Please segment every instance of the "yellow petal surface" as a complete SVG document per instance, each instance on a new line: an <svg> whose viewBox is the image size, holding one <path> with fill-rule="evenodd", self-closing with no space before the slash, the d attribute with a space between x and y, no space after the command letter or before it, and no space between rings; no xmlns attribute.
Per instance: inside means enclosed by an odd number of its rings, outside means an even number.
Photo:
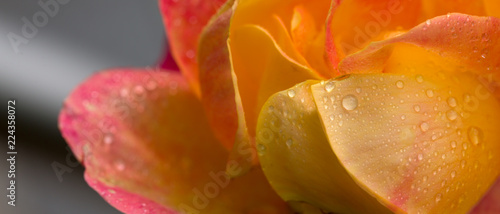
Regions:
<svg viewBox="0 0 500 214"><path fill-rule="evenodd" d="M317 107L311 93L310 86L319 81L307 81L289 89L275 94L265 104L259 117L257 141L257 147L262 168L273 187L282 198L291 203L296 210L308 213L321 213L317 208L326 212L343 213L391 213L383 206L354 182L336 157L331 148L319 118ZM329 98L324 102L330 102Z"/></svg>
<svg viewBox="0 0 500 214"><path fill-rule="evenodd" d="M482 84L474 74L466 73L443 79L441 74L423 70L424 75L368 74L352 75L344 80L327 82L324 86L314 85L312 89L323 122L332 148L339 159L353 177L375 195L383 199L385 204L394 205L410 213L465 213L479 200L498 176L500 160L500 136L498 129L500 122L500 104L487 90L477 95L473 94ZM333 102L324 104L325 97Z"/></svg>

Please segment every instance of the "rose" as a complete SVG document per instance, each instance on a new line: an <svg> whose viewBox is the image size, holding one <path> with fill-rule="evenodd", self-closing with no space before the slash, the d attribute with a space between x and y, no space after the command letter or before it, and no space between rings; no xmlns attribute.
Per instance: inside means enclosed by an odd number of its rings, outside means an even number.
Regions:
<svg viewBox="0 0 500 214"><path fill-rule="evenodd" d="M191 1L161 1L174 56L183 74L128 71L100 73L78 87L69 98L60 118L63 134L86 167L86 179L113 205L124 212L140 212L143 208L155 212L227 213L258 212L284 213L287 209L266 183L267 177L276 192L296 210L303 212L363 212L369 210L405 212L466 212L477 202L497 176L498 152L495 148L495 131L498 105L495 90L498 66L498 19L454 14L436 17L451 12L488 16L498 15L492 1L463 5L410 1L247 1L242 0L235 3L229 0L204 28L208 19L222 3ZM252 149L256 145L265 177L259 168ZM228 158L228 164L224 174L224 162ZM434 18L419 25L427 18Z"/></svg>

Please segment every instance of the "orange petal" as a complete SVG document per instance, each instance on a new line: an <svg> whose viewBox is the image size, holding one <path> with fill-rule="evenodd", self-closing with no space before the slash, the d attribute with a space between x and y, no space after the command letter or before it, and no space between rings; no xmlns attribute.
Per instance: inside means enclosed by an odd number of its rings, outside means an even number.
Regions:
<svg viewBox="0 0 500 214"><path fill-rule="evenodd" d="M357 185L337 159L330 146L322 127L322 123L319 117L317 108L309 87L319 81L308 81L297 85L288 90L279 92L268 99L259 117L257 141L257 147L262 168L273 187L282 198L292 204L296 211L308 213L323 213L310 207L315 207L329 213L392 213ZM330 102L329 98L326 102Z"/></svg>
<svg viewBox="0 0 500 214"><path fill-rule="evenodd" d="M328 29L327 40L334 41L334 44L330 44L330 50L333 46L336 48L335 52L330 51L330 55L338 59L342 59L347 55L355 52L363 48L372 41L383 39L383 35L388 32L397 31L402 31L407 30L418 24L421 8L420 1L406 0L376 1L368 0L346 0L332 6L327 26Z"/></svg>
<svg viewBox="0 0 500 214"><path fill-rule="evenodd" d="M341 73L393 72L404 73L415 73L415 69L426 70L436 70L449 75L462 72L470 72L476 75L495 96L500 97L500 93L496 89L500 80L500 43L498 39L500 35L500 19L491 17L477 17L460 14L450 14L446 16L440 16L421 24L408 32L395 38L372 44L364 50L345 58L340 65Z"/></svg>
<svg viewBox="0 0 500 214"><path fill-rule="evenodd" d="M257 117L263 104L269 96L276 92L290 87L299 82L309 79L316 79L320 78L315 72L295 60L298 55L294 57L288 56L278 45L268 32L263 28L253 25L248 25L234 30L230 35L229 45L231 57L232 68L236 76L239 80L237 84L241 98L246 120L248 128L249 136L255 136L255 129ZM276 25L278 20L274 19Z"/></svg>
<svg viewBox="0 0 500 214"><path fill-rule="evenodd" d="M333 68L330 64L326 56L325 47L325 35L324 20L317 24L313 14L318 12L316 11L312 11L303 5L297 5L294 9L293 16L291 22L291 35L294 45L300 53L307 61L312 68L318 72L318 74L325 78L331 78L333 75Z"/></svg>
<svg viewBox="0 0 500 214"><path fill-rule="evenodd" d="M217 9L224 4L225 0L208 0L204 1L196 0L184 0L180 1L176 0L160 0L159 3L164 22L174 59L175 59L182 72L197 94L199 94L199 84L198 69L196 59L199 36L203 28L208 22L212 15L216 13Z"/></svg>
<svg viewBox="0 0 500 214"><path fill-rule="evenodd" d="M235 92L233 86L233 81L231 75L231 69L229 51L227 45L229 26L232 14L232 5L234 1L228 1L204 30L201 35L198 53L200 77L200 82L202 97L202 102L209 122L216 136L229 151L232 148L235 140L235 134L238 126L235 102Z"/></svg>
<svg viewBox="0 0 500 214"><path fill-rule="evenodd" d="M369 74L352 75L341 81L334 81L312 86L312 91L330 143L335 153L348 172L365 188L388 206L396 206L409 213L464 213L471 209L494 182L499 174L500 154L500 134L497 130L500 125L500 103L492 96L478 97L471 95L482 84L473 74L465 73L443 78L438 72L430 70L419 70L423 75ZM470 100L477 101L475 109L469 109ZM324 103L324 99L333 101Z"/></svg>
<svg viewBox="0 0 500 214"><path fill-rule="evenodd" d="M77 88L68 99L60 116L60 127L64 136L79 159L86 166L86 174L89 178L96 179L109 187L118 188L128 193L143 197L172 210L183 212L230 213L255 212L283 213L287 209L279 197L272 191L260 170L255 170L240 178L231 180L225 172L228 152L214 137L205 118L200 102L191 90L187 82L180 74L164 72L141 72L141 70L118 70L96 74ZM237 164L229 163L230 173L236 173L241 169Z"/></svg>
<svg viewBox="0 0 500 214"><path fill-rule="evenodd" d="M311 65L320 76L331 77L333 73L331 68L327 63L324 54L324 48L325 39L323 38L324 30L324 24L327 16L330 0L309 1L305 0L290 1L242 0L239 1L232 20L231 32L247 25L255 25L265 30L273 39L284 53L299 63L307 66ZM296 44L302 44L301 53L296 48ZM309 42L308 38L315 38ZM301 33L296 32L302 28ZM254 12L259 10L259 14ZM303 29L307 26L307 30Z"/></svg>
<svg viewBox="0 0 500 214"><path fill-rule="evenodd" d="M422 0L422 13L421 15L424 20L438 16L445 15L448 13L461 13L478 16L485 16L486 14L485 10L486 8L483 1L452 0L442 0L438 1L430 0Z"/></svg>
<svg viewBox="0 0 500 214"><path fill-rule="evenodd" d="M495 0L483 0L484 4L484 7L486 11L486 15L490 16L494 16L498 18L500 18L500 2Z"/></svg>

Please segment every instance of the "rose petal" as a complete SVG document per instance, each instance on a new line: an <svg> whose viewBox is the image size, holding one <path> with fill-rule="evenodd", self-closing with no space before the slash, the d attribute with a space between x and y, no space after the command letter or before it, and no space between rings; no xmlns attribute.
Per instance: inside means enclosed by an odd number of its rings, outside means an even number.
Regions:
<svg viewBox="0 0 500 214"><path fill-rule="evenodd" d="M178 212L165 208L155 202L145 198L139 195L130 193L119 188L110 187L96 179L94 179L86 175L85 174L85 179L89 185L105 199L109 203L115 205L113 206L122 212L127 213L141 214L139 213L147 214L151 213L160 214L177 214Z"/></svg>
<svg viewBox="0 0 500 214"><path fill-rule="evenodd" d="M492 96L479 98L471 95L482 84L473 74L459 74L444 79L436 71L424 70L422 75L407 75L385 74L353 75L341 81L334 81L312 86L312 91L333 150L349 173L372 193L382 198L385 204L395 205L409 213L440 213L444 212L461 213L468 211L488 189L498 176L500 160L500 135L496 129L500 124L500 103ZM475 109L470 108L469 103L473 98L477 101ZM323 103L325 98L334 102Z"/></svg>
<svg viewBox="0 0 500 214"><path fill-rule="evenodd" d="M202 30L212 16L218 9L218 8L224 4L225 0L206 0L202 1L198 0L160 0L159 2L161 11L166 29L173 56L184 75L196 93L199 93L199 84L198 69L196 59L199 36Z"/></svg>
<svg viewBox="0 0 500 214"><path fill-rule="evenodd" d="M200 77L200 82L202 97L202 102L209 122L216 136L228 150L231 150L235 141L235 134L238 126L235 102L235 91L233 87L233 82L231 74L231 68L229 52L227 45L229 26L232 15L232 5L234 1L228 1L204 30L200 37L200 42L198 53Z"/></svg>
<svg viewBox="0 0 500 214"><path fill-rule="evenodd" d="M142 70L118 70L96 74L77 88L68 99L60 116L61 131L75 153L85 166L87 176L109 186L153 201L167 208L180 212L236 213L266 210L272 213L285 212L286 207L279 197L272 191L260 170L255 170L240 178L231 180L225 172L228 152L214 137L205 118L200 102L191 90L186 80L179 73L157 72L139 72ZM229 163L230 174L241 170L239 166Z"/></svg>
<svg viewBox="0 0 500 214"><path fill-rule="evenodd" d="M241 98L250 138L255 136L256 121L261 107L270 95L278 91L283 90L292 86L296 83L309 79L319 79L315 72L299 63L282 51L267 31L260 27L253 25L249 25L235 30L230 34L229 46L231 55L232 68L237 78L243 81L238 81L237 84Z"/></svg>
<svg viewBox="0 0 500 214"><path fill-rule="evenodd" d="M308 64L324 78L331 78L334 73L333 68L327 59L325 49L325 38L324 18L320 23L316 23L317 19L314 15L319 10L312 10L303 5L295 6L291 24L291 35L294 45L300 53L307 60ZM316 2L322 2L321 0Z"/></svg>
<svg viewBox="0 0 500 214"><path fill-rule="evenodd" d="M488 16L494 16L498 18L500 18L500 2L495 0L483 0L484 4L484 7Z"/></svg>
<svg viewBox="0 0 500 214"><path fill-rule="evenodd" d="M426 19L432 18L438 16L445 15L452 12L455 13L462 13L471 15L482 16L486 15L485 10L485 6L483 1L478 1L456 0L442 0L438 1L430 0L422 0L422 16Z"/></svg>
<svg viewBox="0 0 500 214"><path fill-rule="evenodd" d="M499 205L500 197L500 180L497 179L496 183L493 185L489 191L476 206L473 210L471 210L470 214L489 214L500 213L500 203Z"/></svg>
<svg viewBox="0 0 500 214"><path fill-rule="evenodd" d="M296 211L303 211L303 205L295 206L295 202L304 202L327 212L340 213L392 213L357 185L340 163L331 149L319 118L317 107L311 93L310 86L319 81L307 81L289 89L275 94L265 104L259 117L257 143L261 165L268 179L274 188L284 200L291 202Z"/></svg>
<svg viewBox="0 0 500 214"><path fill-rule="evenodd" d="M450 14L446 16L440 16L421 24L403 35L370 45L364 50L345 58L340 65L340 73L393 72L407 73L416 68L438 70L445 74L453 75L454 73L469 72L476 74L482 81L487 89L500 98L500 94L497 89L500 79L500 43L498 39L500 35L500 19L491 17L477 17L460 14Z"/></svg>
<svg viewBox="0 0 500 214"><path fill-rule="evenodd" d="M419 17L421 10L421 1L407 0L374 1L368 0L347 0L339 2L335 0L332 4L330 15L328 19L327 28L328 32L327 37L327 41L334 41L334 44L330 44L326 47L331 49L335 46L336 51L330 50L330 59L335 60L342 59L347 55L355 52L366 46L369 42L384 39L387 32L408 30L420 22Z"/></svg>

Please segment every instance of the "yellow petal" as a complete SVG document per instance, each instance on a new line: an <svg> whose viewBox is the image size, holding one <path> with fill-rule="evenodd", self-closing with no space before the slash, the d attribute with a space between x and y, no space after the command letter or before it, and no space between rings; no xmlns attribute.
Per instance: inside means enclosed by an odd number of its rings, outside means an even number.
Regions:
<svg viewBox="0 0 500 214"><path fill-rule="evenodd" d="M458 74L444 79L437 73L423 71L425 75L365 74L353 75L341 81L333 81L320 85L315 85L311 88L330 143L340 161L351 175L373 194L383 199L385 204L394 205L410 213L465 213L475 204L495 181L499 173L500 155L500 134L497 129L500 125L500 104L493 96L473 95L477 87L483 86L473 74ZM473 99L476 104L473 109L470 105ZM323 103L325 98L334 102Z"/></svg>
<svg viewBox="0 0 500 214"><path fill-rule="evenodd" d="M257 141L257 147L262 167L272 186L283 199L291 203L302 202L323 210L327 212L344 213L391 213L354 182L335 156L328 142L314 101L309 86L319 81L307 81L288 90L277 93L270 98L263 108L259 117ZM294 207L299 211L306 209L313 212L311 207L299 205Z"/></svg>

